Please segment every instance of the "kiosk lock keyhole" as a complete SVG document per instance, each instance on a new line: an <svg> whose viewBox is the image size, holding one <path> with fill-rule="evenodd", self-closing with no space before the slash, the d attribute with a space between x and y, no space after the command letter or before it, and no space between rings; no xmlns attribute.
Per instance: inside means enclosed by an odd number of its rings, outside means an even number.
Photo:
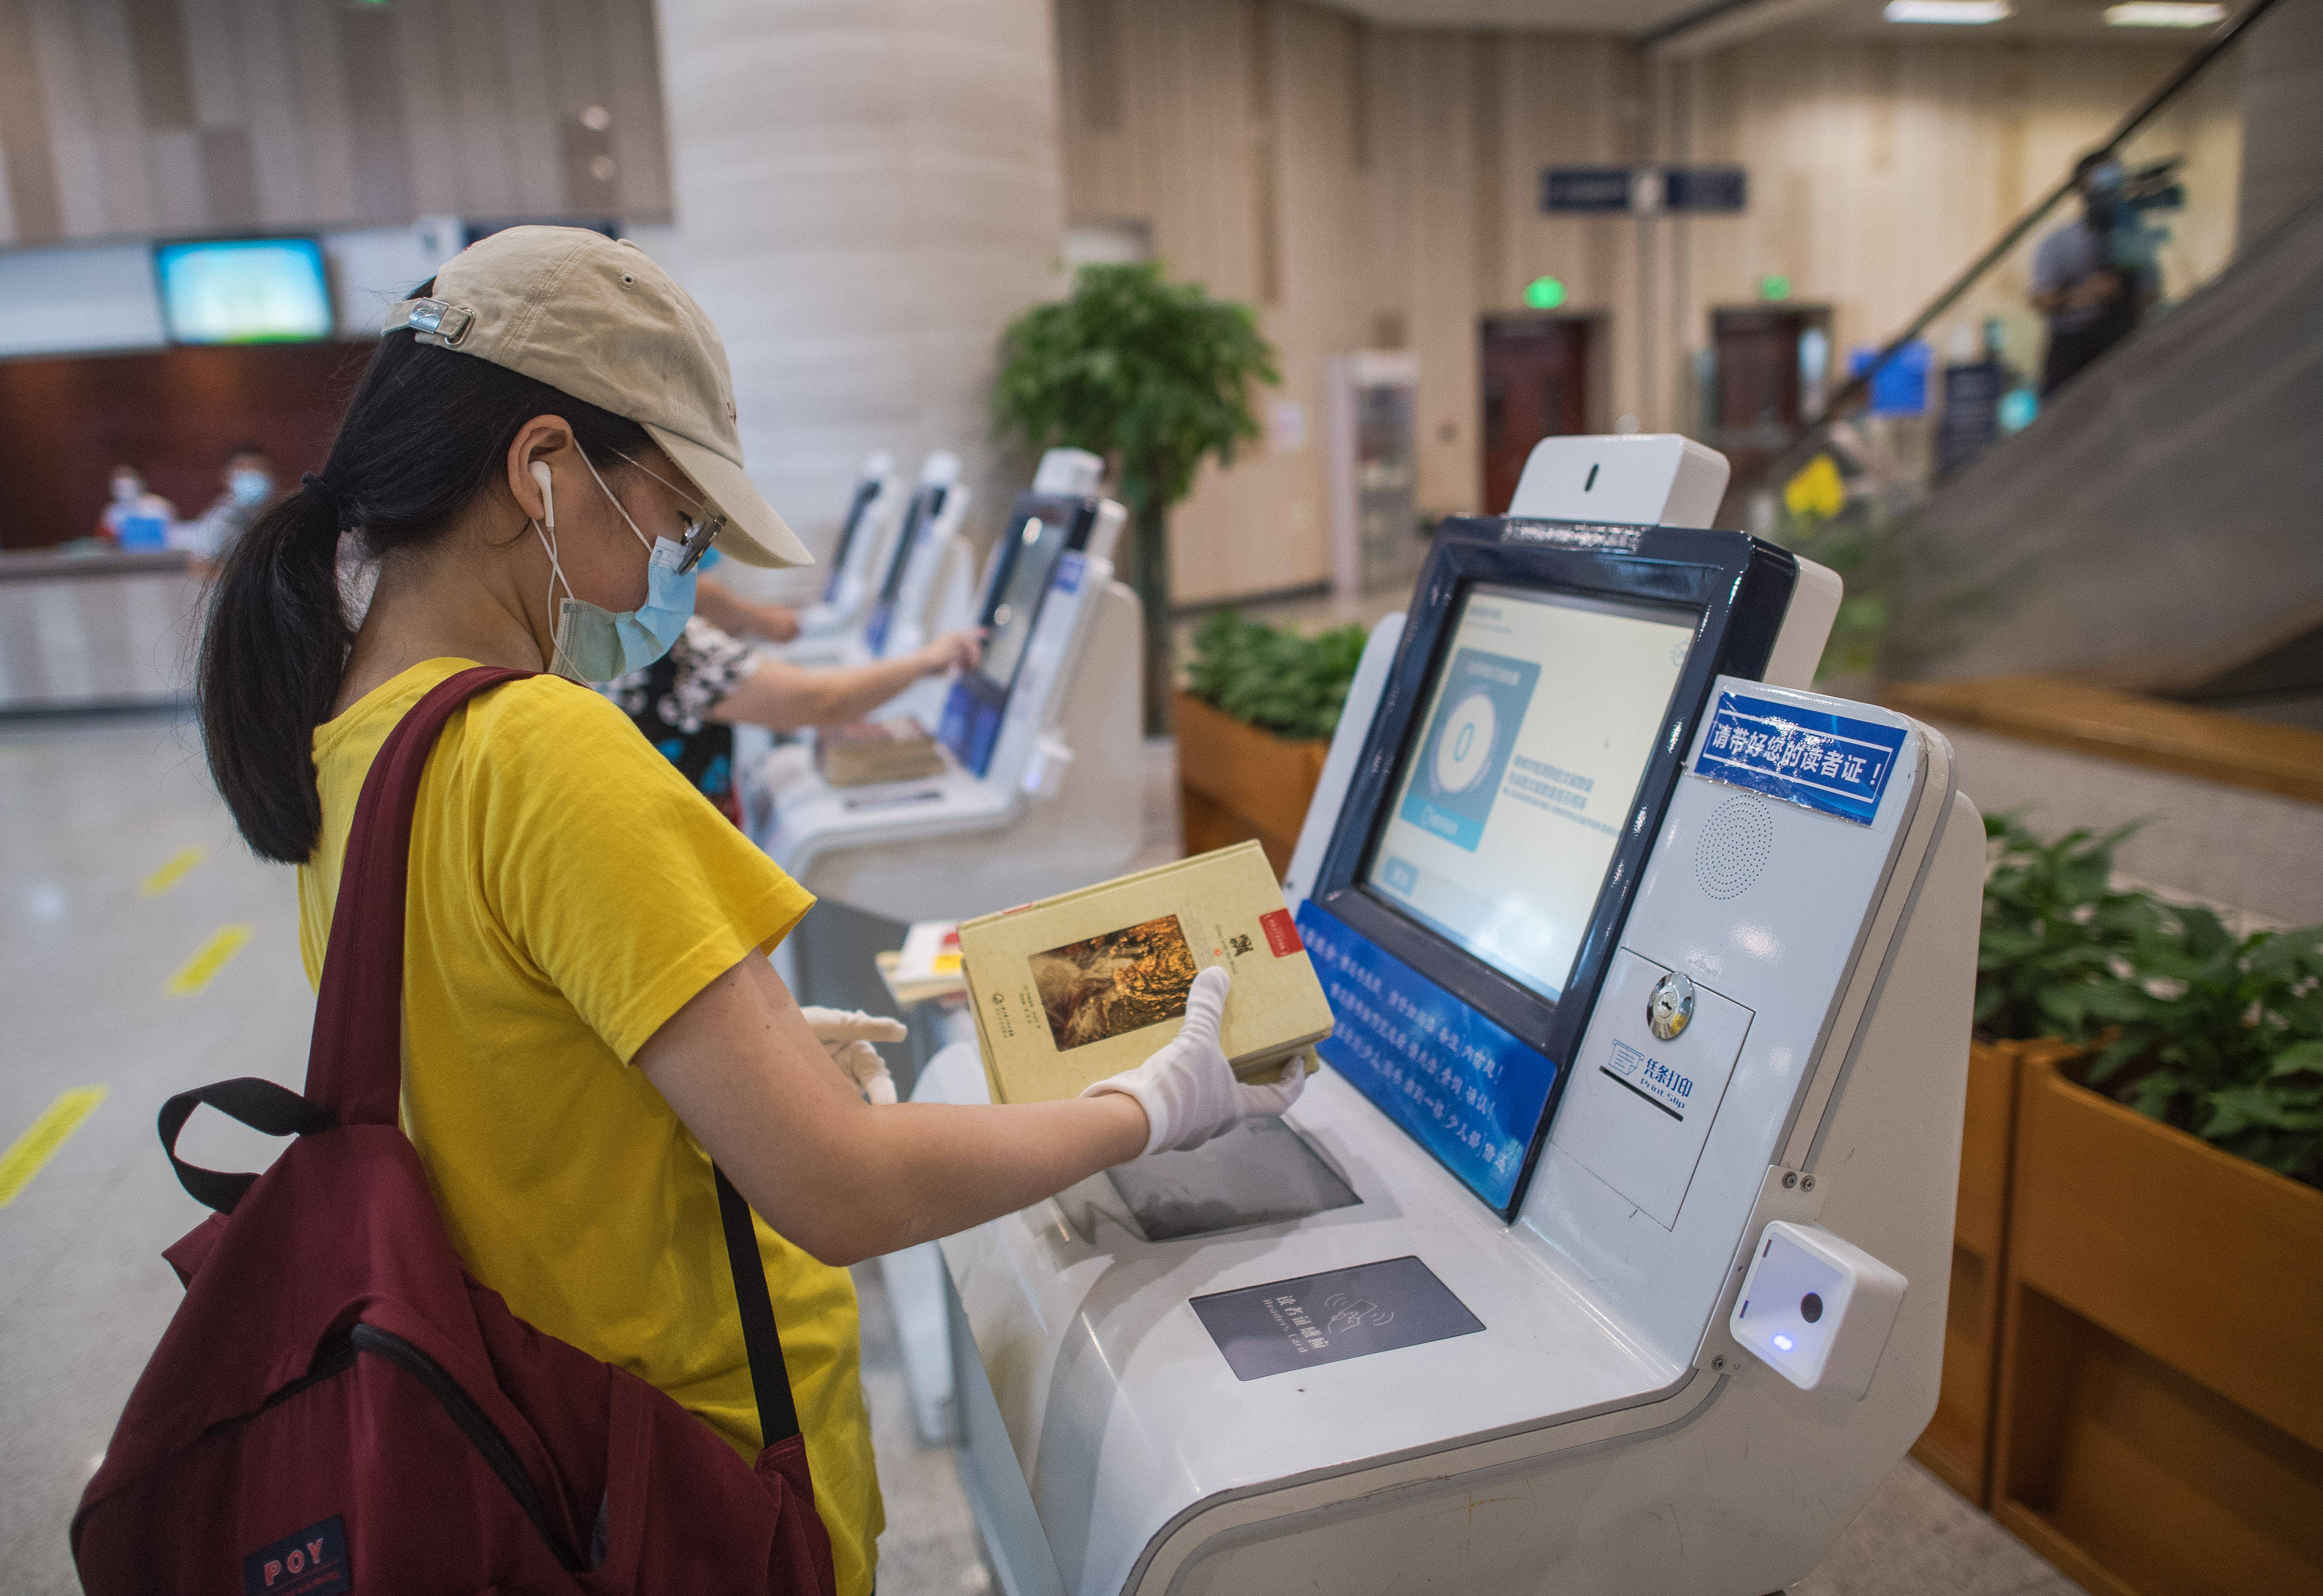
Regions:
<svg viewBox="0 0 2323 1596"><path fill-rule="evenodd" d="M1648 1010L1648 1027L1654 1038L1665 1041L1676 1041L1687 1028L1694 1014L1696 1000L1695 986L1689 977L1674 971L1664 974L1650 991Z"/></svg>

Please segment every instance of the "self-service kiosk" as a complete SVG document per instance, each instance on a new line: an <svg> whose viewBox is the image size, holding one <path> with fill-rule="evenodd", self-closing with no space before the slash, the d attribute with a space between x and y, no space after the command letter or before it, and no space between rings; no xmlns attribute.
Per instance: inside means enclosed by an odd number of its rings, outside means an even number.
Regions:
<svg viewBox="0 0 2323 1596"><path fill-rule="evenodd" d="M1141 628L1134 593L1113 579L1112 552L1126 512L1089 491L1059 492L1036 485L1011 508L978 616L988 633L978 668L954 677L925 719L935 727L946 769L927 780L840 788L823 782L804 749L786 760L778 749L748 795L752 832L785 871L818 894L895 920L967 917L1101 879L1125 865L1143 840L1143 783L1138 704Z"/></svg>
<svg viewBox="0 0 2323 1596"><path fill-rule="evenodd" d="M936 635L969 625L974 559L960 532L971 494L960 479L961 463L956 455L939 450L923 463L919 486L905 508L878 584L871 597L862 627L861 642L866 657L882 658L916 649Z"/></svg>
<svg viewBox="0 0 2323 1596"><path fill-rule="evenodd" d="M906 499L891 455L880 450L868 456L856 483L828 567L828 574L820 599L798 611L799 643L810 647L845 637L859 627L874 590L874 583Z"/></svg>
<svg viewBox="0 0 2323 1596"><path fill-rule="evenodd" d="M835 564L854 564L858 586L849 586L845 570L835 570L829 582L853 601L842 607L834 603L824 628L810 635L803 623L801 637L777 650L786 661L810 667L852 665L913 650L939 634L969 626L973 602L973 556L960 530L972 492L960 480L962 466L958 455L939 449L925 457L913 491L892 501L889 518L875 522L868 518Z"/></svg>
<svg viewBox="0 0 2323 1596"><path fill-rule="evenodd" d="M1138 1160L944 1242L965 1480L1004 1585L1013 1592L1508 1591L1761 1596L1807 1574L1929 1419L1939 1377L1983 860L1982 830L1940 735L1904 716L1804 690L1830 621L1836 580L1747 535L1519 515L1446 524L1404 619L1383 621L1367 650L1290 870L1297 928L1336 1015L1323 1069L1281 1122L1248 1122L1203 1150ZM933 1059L915 1096L978 1102L984 1079L971 1043Z"/></svg>

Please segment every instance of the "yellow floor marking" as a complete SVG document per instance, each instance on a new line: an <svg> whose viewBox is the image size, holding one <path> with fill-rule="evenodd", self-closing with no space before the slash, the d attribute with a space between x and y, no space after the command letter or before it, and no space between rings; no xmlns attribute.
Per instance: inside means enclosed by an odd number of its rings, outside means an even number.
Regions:
<svg viewBox="0 0 2323 1596"><path fill-rule="evenodd" d="M223 926L167 982L164 992L170 996L196 994L207 986L250 939L253 927L248 922L233 922Z"/></svg>
<svg viewBox="0 0 2323 1596"><path fill-rule="evenodd" d="M139 887L141 895L151 897L167 891L206 858L207 849L198 845L183 848L145 878Z"/></svg>
<svg viewBox="0 0 2323 1596"><path fill-rule="evenodd" d="M23 1134L0 1155L0 1207L6 1207L59 1150L78 1126L110 1094L105 1086L69 1089L59 1096Z"/></svg>

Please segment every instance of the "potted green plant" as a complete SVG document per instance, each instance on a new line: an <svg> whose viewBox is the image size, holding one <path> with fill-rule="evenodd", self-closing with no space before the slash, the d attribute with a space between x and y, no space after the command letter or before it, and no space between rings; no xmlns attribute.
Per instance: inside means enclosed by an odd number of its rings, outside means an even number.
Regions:
<svg viewBox="0 0 2323 1596"><path fill-rule="evenodd" d="M1168 511L1187 495L1205 458L1226 464L1261 433L1251 402L1251 385L1279 382L1273 354L1250 307L1211 298L1199 284L1168 282L1158 262L1083 266L1069 298L1028 309L1005 330L990 402L996 432L1037 451L1063 445L1087 448L1109 461L1134 522L1130 568L1144 614L1146 724L1149 735L1166 730L1171 685Z"/></svg>
<svg viewBox="0 0 2323 1596"><path fill-rule="evenodd" d="M1254 838L1263 844L1279 876L1285 872L1366 637L1362 627L1348 625L1308 637L1243 617L1230 608L1209 616L1195 632L1187 689L1177 697L1176 722L1186 847L1190 854Z"/></svg>
<svg viewBox="0 0 2323 1596"><path fill-rule="evenodd" d="M2159 911L2149 894L2119 891L2111 885L2114 850L2135 826L2100 835L2080 829L2044 842L2012 813L1986 816L1989 856L1984 899L1942 1378L1936 1414L1914 1449L1917 1458L1979 1506L1988 1501L1994 1406L2001 1334L2002 1284L2007 1248L2009 1183L2020 1069L2027 1059L2074 1053L2091 1008Z"/></svg>
<svg viewBox="0 0 2323 1596"><path fill-rule="evenodd" d="M2106 921L2130 941L2033 1000L2043 1022L2077 1046L2021 1059L2017 1083L1992 1480L1994 1514L2086 1588L2103 1591L2323 1589L2323 1386L2311 1372L2323 1357L2323 926L2236 936L2208 910L2148 900L2115 905Z"/></svg>

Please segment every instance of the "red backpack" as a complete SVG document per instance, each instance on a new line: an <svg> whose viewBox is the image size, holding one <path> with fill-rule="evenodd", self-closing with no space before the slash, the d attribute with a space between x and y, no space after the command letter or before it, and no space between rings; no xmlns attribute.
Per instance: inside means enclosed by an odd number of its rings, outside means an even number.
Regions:
<svg viewBox="0 0 2323 1596"><path fill-rule="evenodd" d="M834 1576L748 1206L721 1172L713 1172L766 1448L749 1467L707 1425L643 1380L530 1328L464 1269L438 1215L415 1149L399 1128L401 992L409 829L422 771L444 720L475 693L528 673L476 667L451 677L425 696L390 736L367 775L351 831L317 1004L305 1096L247 1077L173 1096L159 1116L163 1145L188 1193L217 1212L166 1252L187 1294L135 1389L70 1527L77 1569L87 1591L331 1596L335 1592L762 1591L834 1596ZM262 1176L203 1170L177 1159L176 1138L197 1104L207 1104L266 1133L298 1137Z"/></svg>

